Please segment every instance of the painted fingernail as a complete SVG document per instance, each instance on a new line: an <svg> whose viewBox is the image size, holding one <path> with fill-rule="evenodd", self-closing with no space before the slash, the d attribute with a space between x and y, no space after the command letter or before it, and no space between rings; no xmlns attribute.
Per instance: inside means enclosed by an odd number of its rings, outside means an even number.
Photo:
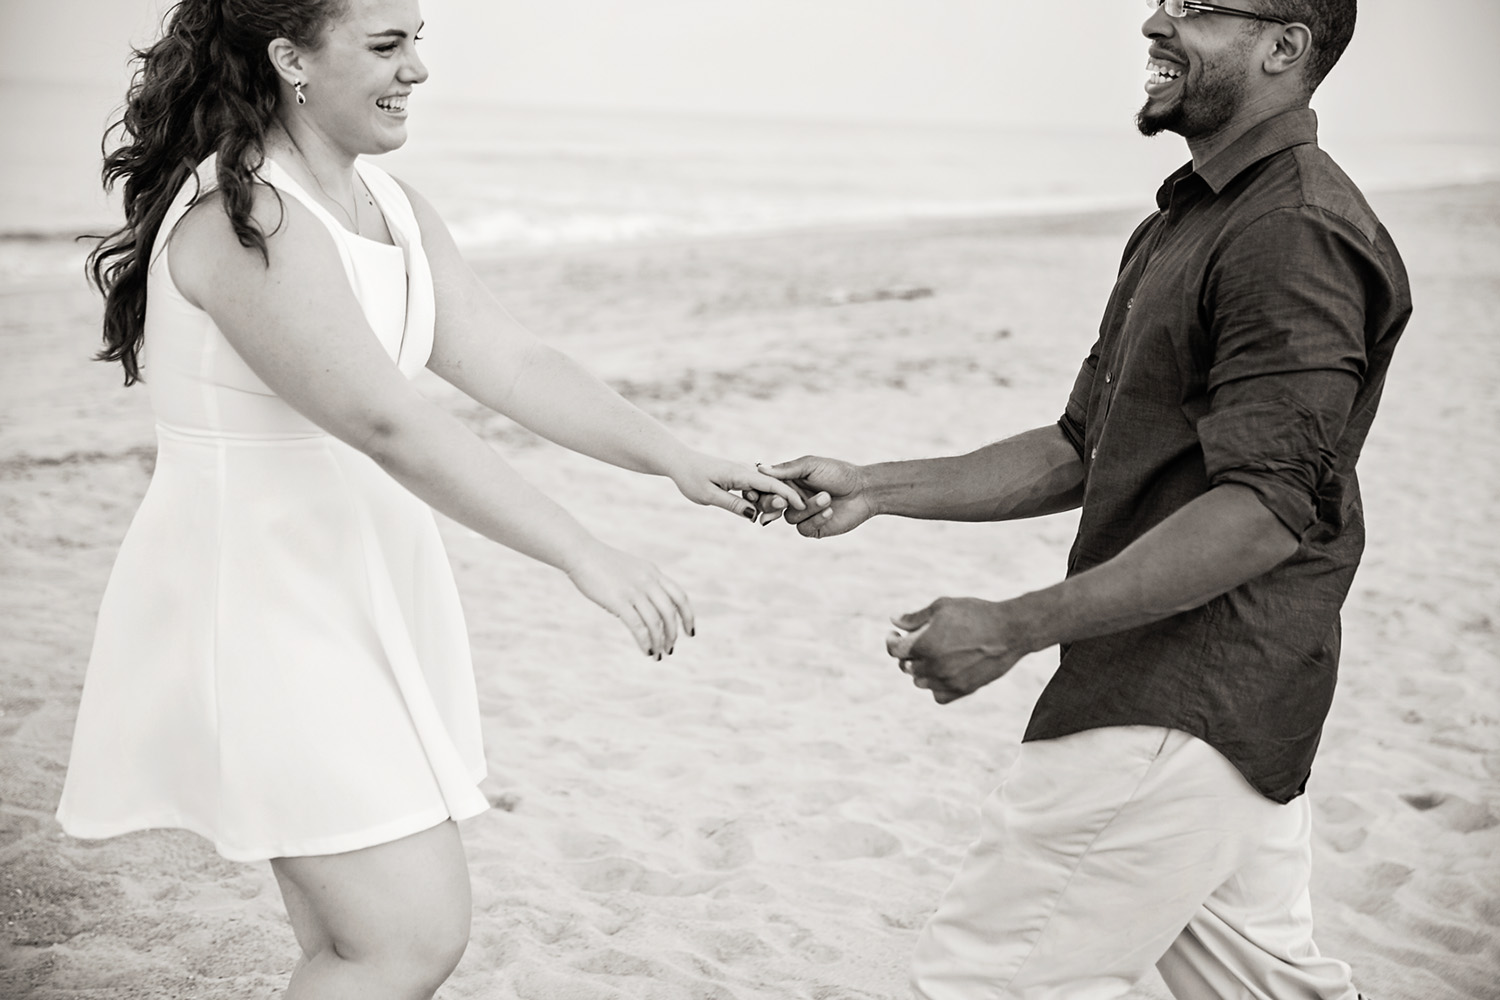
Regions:
<svg viewBox="0 0 1500 1000"><path fill-rule="evenodd" d="M830 508L826 510L822 511L819 515L820 518L825 519L830 518L833 512Z"/></svg>
<svg viewBox="0 0 1500 1000"><path fill-rule="evenodd" d="M755 508L748 508L741 513L748 520L755 520L757 516L758 512Z"/></svg>
<svg viewBox="0 0 1500 1000"><path fill-rule="evenodd" d="M819 493L815 498L815 502L820 506L827 505L831 500L830 494L824 493Z"/></svg>
<svg viewBox="0 0 1500 1000"><path fill-rule="evenodd" d="M696 633L695 628L689 628L688 633L690 637L695 637Z"/></svg>
<svg viewBox="0 0 1500 1000"><path fill-rule="evenodd" d="M668 649L667 654L669 656L673 654L675 650L675 646Z"/></svg>

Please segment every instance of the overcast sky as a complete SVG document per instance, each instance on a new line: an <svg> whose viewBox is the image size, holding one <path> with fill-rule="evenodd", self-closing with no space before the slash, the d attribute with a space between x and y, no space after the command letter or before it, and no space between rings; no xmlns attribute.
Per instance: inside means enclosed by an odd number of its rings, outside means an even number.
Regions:
<svg viewBox="0 0 1500 1000"><path fill-rule="evenodd" d="M477 97L522 105L703 111L748 114L1107 128L1126 127L1141 98L1146 46L1138 31L1147 11L1141 0L509 0L426 0L427 39L423 50L434 73L426 91L433 97ZM1426 6L1395 0L1365 0L1354 44L1315 102L1326 125L1355 134L1500 137L1500 0L1446 0ZM0 0L0 28L8 48L0 78L111 83L122 79L126 41L147 41L163 4L157 0Z"/></svg>

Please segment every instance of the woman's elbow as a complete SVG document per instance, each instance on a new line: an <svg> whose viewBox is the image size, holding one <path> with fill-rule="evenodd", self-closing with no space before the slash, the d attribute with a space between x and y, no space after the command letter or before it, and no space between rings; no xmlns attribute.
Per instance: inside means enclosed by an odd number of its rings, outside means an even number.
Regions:
<svg viewBox="0 0 1500 1000"><path fill-rule="evenodd" d="M384 412L363 414L341 437L350 445L367 456L388 473L395 475L417 471L427 450L423 445L424 438L430 442L431 430L422 430L423 421L413 415Z"/></svg>

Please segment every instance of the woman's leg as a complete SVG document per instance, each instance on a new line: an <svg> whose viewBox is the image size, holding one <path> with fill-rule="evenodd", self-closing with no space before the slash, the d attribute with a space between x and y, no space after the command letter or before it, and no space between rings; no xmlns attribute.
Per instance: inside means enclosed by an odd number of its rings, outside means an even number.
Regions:
<svg viewBox="0 0 1500 1000"><path fill-rule="evenodd" d="M302 954L293 973L294 978L304 965L320 952L332 945L327 929L318 920L309 903L291 879L283 873L281 866L273 860L272 868L282 895L286 909Z"/></svg>
<svg viewBox="0 0 1500 1000"><path fill-rule="evenodd" d="M467 864L455 823L450 821L400 840L338 855L278 858L271 861L303 956L293 973L285 1000L364 998L371 1000L428 1000L456 966L468 942L471 902Z"/></svg>

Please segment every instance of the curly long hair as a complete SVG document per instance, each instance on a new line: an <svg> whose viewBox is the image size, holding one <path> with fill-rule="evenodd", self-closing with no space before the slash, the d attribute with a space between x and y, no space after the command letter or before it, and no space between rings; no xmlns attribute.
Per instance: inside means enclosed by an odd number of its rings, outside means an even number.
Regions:
<svg viewBox="0 0 1500 1000"><path fill-rule="evenodd" d="M181 0L165 15L161 39L132 55L137 65L121 117L104 131L102 180L107 191L123 180L124 226L103 238L87 259L87 275L105 296L102 348L96 359L121 362L127 387L140 379L139 356L146 314L147 278L151 250L166 213L179 189L208 155L217 153L216 177L224 208L240 243L268 260L266 237L252 217L254 174L264 159L264 140L274 122L282 87L266 50L273 39L285 38L306 49L318 49L322 28L345 13L348 0ZM111 136L120 136L111 150Z"/></svg>

